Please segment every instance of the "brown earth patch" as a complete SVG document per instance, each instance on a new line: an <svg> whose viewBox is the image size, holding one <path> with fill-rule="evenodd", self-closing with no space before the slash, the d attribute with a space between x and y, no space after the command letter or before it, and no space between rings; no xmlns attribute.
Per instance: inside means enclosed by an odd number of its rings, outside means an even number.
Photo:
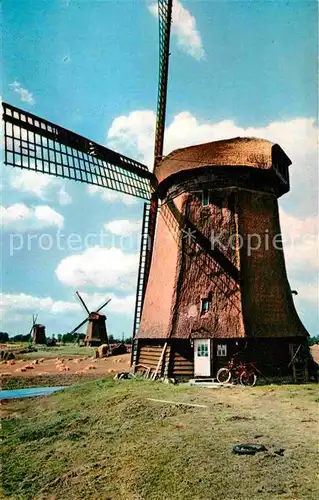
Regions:
<svg viewBox="0 0 319 500"><path fill-rule="evenodd" d="M52 359L48 358L43 358L35 360L29 360L19 359L0 363L0 380L14 376L15 378L42 377L48 375L58 375L67 372L70 374L78 374L85 375L93 372L98 376L114 375L116 373L129 370L130 364L130 354L125 354L101 359L96 359L92 357L84 356L69 357L65 356L61 356Z"/></svg>

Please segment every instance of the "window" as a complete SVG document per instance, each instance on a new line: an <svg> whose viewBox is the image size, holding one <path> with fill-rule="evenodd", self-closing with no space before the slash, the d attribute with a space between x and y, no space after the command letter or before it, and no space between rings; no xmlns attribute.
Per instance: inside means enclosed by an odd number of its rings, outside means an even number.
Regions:
<svg viewBox="0 0 319 500"><path fill-rule="evenodd" d="M208 344L206 343L198 343L197 350L197 356L200 357L208 357Z"/></svg>
<svg viewBox="0 0 319 500"><path fill-rule="evenodd" d="M227 345L225 344L218 344L217 347L217 356L224 357L222 356L227 356Z"/></svg>
<svg viewBox="0 0 319 500"><path fill-rule="evenodd" d="M202 298L201 305L201 314L204 314L208 312L210 304L210 302L208 298L204 298L203 300Z"/></svg>
<svg viewBox="0 0 319 500"><path fill-rule="evenodd" d="M210 202L209 191L206 190L202 192L202 206L204 207L208 206Z"/></svg>

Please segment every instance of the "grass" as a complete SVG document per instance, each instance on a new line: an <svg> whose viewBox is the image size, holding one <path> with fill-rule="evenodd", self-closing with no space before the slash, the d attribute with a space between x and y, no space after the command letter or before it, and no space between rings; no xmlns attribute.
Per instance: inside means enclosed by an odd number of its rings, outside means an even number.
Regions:
<svg viewBox="0 0 319 500"><path fill-rule="evenodd" d="M0 388L3 390L12 389L16 389L32 387L64 386L68 386L74 384L101 378L101 374L96 373L93 371L82 374L70 373L54 373L46 375L40 375L24 377L17 377L11 376L4 379L1 384Z"/></svg>
<svg viewBox="0 0 319 500"><path fill-rule="evenodd" d="M26 360L32 359L43 358L54 358L64 356L79 356L77 355L86 356L95 356L96 348L90 347L80 347L75 344L67 344L65 345L50 347L42 346L37 348L37 350L29 353L25 353L17 356L17 358L22 358Z"/></svg>
<svg viewBox="0 0 319 500"><path fill-rule="evenodd" d="M205 389L169 386L157 382L135 381L116 382L107 378L76 385L49 397L11 402L3 406L5 413L2 424L3 440L2 457L4 494L11 499L126 500L237 500L318 499L319 490L315 475L318 440L316 387L311 385L273 387ZM263 443L269 451L250 456L237 456L232 453L232 445L245 442ZM147 397L208 405L206 409L150 402ZM276 453L281 447L285 450L283 457Z"/></svg>

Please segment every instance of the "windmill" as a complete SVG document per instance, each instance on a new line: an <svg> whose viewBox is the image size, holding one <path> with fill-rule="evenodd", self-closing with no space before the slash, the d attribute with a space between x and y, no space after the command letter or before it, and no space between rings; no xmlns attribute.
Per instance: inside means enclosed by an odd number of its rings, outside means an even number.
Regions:
<svg viewBox="0 0 319 500"><path fill-rule="evenodd" d="M29 334L30 337L32 333L32 342L35 344L46 344L45 327L44 325L36 323L38 316L39 315L32 315L32 325Z"/></svg>
<svg viewBox="0 0 319 500"><path fill-rule="evenodd" d="M98 346L102 344L109 344L106 326L106 316L99 312L109 303L111 299L109 299L102 304L96 311L90 312L83 299L77 290L75 295L76 295L85 311L87 313L87 317L75 328L72 330L71 335L80 329L79 328L88 322L88 324L84 341L85 345L90 346Z"/></svg>
<svg viewBox="0 0 319 500"><path fill-rule="evenodd" d="M306 346L307 333L295 310L286 273L283 250L272 247L267 252L264 246L251 253L251 234L268 235L270 242L280 231L277 199L289 191L289 159L279 145L255 138L235 138L179 149L163 157L163 151L172 13L172 0L158 0L159 32L159 78L153 173L143 164L39 117L3 102L6 164L115 190L145 200L133 333L132 365L144 364L168 376L212 376L232 355L242 340L249 347L244 351L259 363L288 366L292 351L300 345ZM217 241L212 241L212 234L217 235Z"/></svg>

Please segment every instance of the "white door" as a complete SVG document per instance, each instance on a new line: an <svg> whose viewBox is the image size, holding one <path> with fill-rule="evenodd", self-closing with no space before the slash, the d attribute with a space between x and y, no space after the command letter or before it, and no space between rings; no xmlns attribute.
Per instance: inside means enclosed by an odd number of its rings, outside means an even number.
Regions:
<svg viewBox="0 0 319 500"><path fill-rule="evenodd" d="M201 376L210 377L211 375L211 366L210 339L194 339L194 373L195 377Z"/></svg>

